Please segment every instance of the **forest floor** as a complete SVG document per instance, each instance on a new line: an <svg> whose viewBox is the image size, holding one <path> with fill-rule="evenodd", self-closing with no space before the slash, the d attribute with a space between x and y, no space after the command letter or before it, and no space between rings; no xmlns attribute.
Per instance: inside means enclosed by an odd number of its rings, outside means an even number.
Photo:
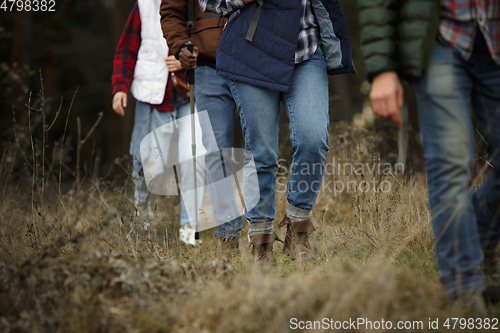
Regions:
<svg viewBox="0 0 500 333"><path fill-rule="evenodd" d="M424 175L415 174L399 175L393 168L390 172L365 172L361 174L327 173L322 183L338 187L342 183L355 182L350 191L334 192L327 186L322 187L314 211L314 220L317 230L312 237L316 260L307 263L293 262L284 254L280 242L274 245L275 268L263 272L253 264L245 227L240 239L240 254L232 257L221 252L219 240L213 236L213 229L201 232L202 245L188 248L179 241L179 198L154 196L155 218L151 226L145 229L141 219L135 216L130 180L121 185L101 180L85 182L79 192L74 184L63 183L64 192L59 190L57 181L43 184L33 176L15 178L10 174L2 179L0 211L0 332L290 332L310 330L372 332L376 331L435 332L459 331L463 322L448 321L451 327L444 326L452 315L439 281ZM335 132L330 144L329 160L336 155L338 163L365 163L371 167L381 163L372 137L368 133L361 139L350 133L347 138ZM284 239L284 230L276 228L285 213L286 201L284 193L277 189L275 230ZM365 192L360 185L364 179L375 185ZM493 316L499 318L500 307L489 307Z"/></svg>

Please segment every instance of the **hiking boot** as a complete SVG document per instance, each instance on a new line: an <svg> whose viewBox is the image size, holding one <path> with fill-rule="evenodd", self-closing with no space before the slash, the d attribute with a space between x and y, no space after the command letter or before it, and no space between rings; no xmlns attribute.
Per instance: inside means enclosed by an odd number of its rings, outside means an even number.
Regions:
<svg viewBox="0 0 500 333"><path fill-rule="evenodd" d="M221 244L221 248L222 252L227 253L230 255L238 255L239 253L239 232L237 232L235 236L234 234L233 237L222 237L220 238Z"/></svg>
<svg viewBox="0 0 500 333"><path fill-rule="evenodd" d="M203 242L199 239L195 239L195 229L191 228L190 224L186 224L182 226L181 227L179 231L179 239L185 244L195 246L199 245Z"/></svg>
<svg viewBox="0 0 500 333"><path fill-rule="evenodd" d="M500 287L499 268L498 252L497 250L498 246L487 246L483 248L484 260L482 264L483 266L484 280L485 288L490 286L495 287Z"/></svg>
<svg viewBox="0 0 500 333"><path fill-rule="evenodd" d="M292 222L286 215L279 225L279 229L286 225L287 227L285 241L283 251L285 254L291 256L291 260L307 261L315 259L314 255L308 240L309 233L310 233L316 230L311 220L305 220L297 222Z"/></svg>
<svg viewBox="0 0 500 333"><path fill-rule="evenodd" d="M472 294L468 294L462 295L452 300L451 312L455 316L459 318L488 318L488 313L485 301L481 293L474 293Z"/></svg>
<svg viewBox="0 0 500 333"><path fill-rule="evenodd" d="M262 234L256 235L251 238L250 245L252 248L252 254L256 260L257 265L261 267L270 267L274 266L273 254L272 250L273 244L275 240L282 242L275 233L271 234Z"/></svg>

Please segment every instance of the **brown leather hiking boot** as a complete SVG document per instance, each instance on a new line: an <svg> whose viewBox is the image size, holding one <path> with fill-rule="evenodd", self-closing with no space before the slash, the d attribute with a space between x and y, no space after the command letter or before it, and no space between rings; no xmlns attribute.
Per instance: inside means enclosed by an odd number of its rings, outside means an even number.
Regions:
<svg viewBox="0 0 500 333"><path fill-rule="evenodd" d="M263 267L270 267L274 266L273 254L272 250L273 244L275 240L282 242L275 233L271 234L264 234L256 235L251 238L250 246L252 247L252 255L255 257L257 265Z"/></svg>
<svg viewBox="0 0 500 333"><path fill-rule="evenodd" d="M307 261L314 259L314 255L308 240L308 234L316 230L311 220L305 220L297 222L292 222L286 215L279 225L279 228L287 225L285 241L283 250L285 254L290 255L292 260Z"/></svg>

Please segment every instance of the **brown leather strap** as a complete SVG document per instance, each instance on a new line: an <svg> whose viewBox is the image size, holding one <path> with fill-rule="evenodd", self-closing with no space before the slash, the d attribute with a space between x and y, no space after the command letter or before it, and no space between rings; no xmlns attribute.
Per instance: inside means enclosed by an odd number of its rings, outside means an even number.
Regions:
<svg viewBox="0 0 500 333"><path fill-rule="evenodd" d="M279 223L278 227L281 228L286 225L291 224L291 221L290 220L286 215L280 223Z"/></svg>

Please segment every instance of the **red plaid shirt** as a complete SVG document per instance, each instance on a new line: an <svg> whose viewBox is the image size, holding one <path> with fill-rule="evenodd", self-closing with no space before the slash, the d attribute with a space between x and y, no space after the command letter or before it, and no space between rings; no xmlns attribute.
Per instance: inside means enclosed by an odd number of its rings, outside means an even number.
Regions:
<svg viewBox="0 0 500 333"><path fill-rule="evenodd" d="M141 42L141 21L137 2L133 8L127 21L116 50L114 58L112 80L113 95L119 91L127 92L134 73L138 53ZM174 89L170 79L168 79L163 102L159 105L155 105L147 104L161 111L173 112L174 108Z"/></svg>
<svg viewBox="0 0 500 333"><path fill-rule="evenodd" d="M484 36L491 54L496 63L500 65L500 0L442 0L441 7L441 18L439 30L440 37L453 48L460 53L465 60L469 59L473 50L474 42L478 26Z"/></svg>

